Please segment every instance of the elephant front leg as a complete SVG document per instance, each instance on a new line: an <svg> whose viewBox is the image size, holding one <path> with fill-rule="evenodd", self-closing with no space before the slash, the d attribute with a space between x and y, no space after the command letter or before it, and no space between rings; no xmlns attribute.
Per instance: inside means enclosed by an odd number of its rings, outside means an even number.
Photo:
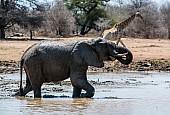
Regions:
<svg viewBox="0 0 170 115"><path fill-rule="evenodd" d="M74 78L71 77L71 81L74 88L73 89L73 96L71 97L76 98L90 98L94 96L95 89L94 88L91 84L88 83L87 79L80 78L76 76L72 77ZM82 89L86 91L86 93L81 93L81 91Z"/></svg>
<svg viewBox="0 0 170 115"><path fill-rule="evenodd" d="M86 73L88 67L84 66L75 66L77 65L71 67L70 76L71 82L74 88L73 89L73 98L79 97L82 98L90 98L94 96L95 89L94 88L87 80ZM81 95L81 91L82 89L86 91L86 93L82 93Z"/></svg>
<svg viewBox="0 0 170 115"><path fill-rule="evenodd" d="M80 96L82 89L81 89L77 87L73 87L73 93L72 98L80 98Z"/></svg>
<svg viewBox="0 0 170 115"><path fill-rule="evenodd" d="M88 85L87 83L84 87L83 85L83 89L87 92L85 93L81 93L80 97L83 98L90 98L94 96L95 90L93 86L88 83Z"/></svg>
<svg viewBox="0 0 170 115"><path fill-rule="evenodd" d="M73 93L72 98L90 98L94 96L95 89L94 89L89 83L90 87L86 88L86 86L84 87L85 86L81 86L85 88L82 88L87 92L85 93L81 93L82 89L74 86L73 89Z"/></svg>

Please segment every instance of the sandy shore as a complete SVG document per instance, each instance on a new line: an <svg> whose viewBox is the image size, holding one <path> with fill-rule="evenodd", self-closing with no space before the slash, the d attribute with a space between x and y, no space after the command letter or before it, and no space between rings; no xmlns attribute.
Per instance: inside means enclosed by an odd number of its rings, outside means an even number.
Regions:
<svg viewBox="0 0 170 115"><path fill-rule="evenodd" d="M104 69L92 68L90 66L89 70L96 71L96 70L105 71L109 71L126 69L131 70L156 70L161 71L161 70L165 71L169 71L170 69L170 40L164 39L143 39L127 38L123 38L122 40L126 46L130 51L132 51L134 58L133 62L128 66L123 65L117 62L112 62L106 63ZM14 71L18 70L18 64L20 60L20 58L26 49L33 44L41 40L43 40L39 38L35 39L37 40L6 40L0 41L0 71L1 73L7 71ZM58 38L54 38L51 40L61 41L59 42L81 39L90 39L92 38L82 37L74 37L70 38L64 38L60 39ZM151 64L151 66L146 68L144 65L146 64Z"/></svg>

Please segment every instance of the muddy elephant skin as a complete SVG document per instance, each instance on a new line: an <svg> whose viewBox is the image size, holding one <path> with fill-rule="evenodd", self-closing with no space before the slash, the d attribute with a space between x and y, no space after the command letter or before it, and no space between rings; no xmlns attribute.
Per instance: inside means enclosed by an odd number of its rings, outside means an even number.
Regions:
<svg viewBox="0 0 170 115"><path fill-rule="evenodd" d="M86 40L67 42L45 41L38 42L27 49L21 58L20 72L21 74L20 91L15 94L17 96L24 96L29 92L33 90L34 92L34 98L41 98L41 87L43 83L48 82L56 82L64 80L70 77L71 82L73 86L73 93L72 97L75 98L90 98L94 96L95 89L93 87L87 80L86 71L87 73L88 66L90 66L99 67L99 68L104 66L104 62L102 61L111 61L114 59L120 60L119 61L124 64L129 64L131 63L133 58L132 54L127 48L121 47L116 45L110 41L109 41L105 39L100 38L96 39ZM23 67L26 73L26 85L23 90L22 85L22 69ZM82 89L86 91L86 93L81 93Z"/></svg>

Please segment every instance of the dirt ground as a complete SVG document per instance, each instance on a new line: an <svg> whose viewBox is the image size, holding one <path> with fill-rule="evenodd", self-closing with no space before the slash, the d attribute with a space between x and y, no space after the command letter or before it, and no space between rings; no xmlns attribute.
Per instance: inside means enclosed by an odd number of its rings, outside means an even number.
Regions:
<svg viewBox="0 0 170 115"><path fill-rule="evenodd" d="M170 40L166 39L143 39L127 38L123 38L122 40L126 46L130 51L132 51L134 58L133 62L142 62L147 63L147 61L156 60L162 61L162 59L165 63L169 63L170 57ZM33 44L39 41L48 38L37 38L34 40L20 40L22 39L16 40L1 40L0 43L0 61L10 61L19 62L20 58L26 49ZM90 39L92 38L84 37L73 37L69 38L50 38L53 40L62 42L63 41L67 41L81 39ZM166 68L170 68L169 65L166 65ZM114 40L113 42L115 42Z"/></svg>

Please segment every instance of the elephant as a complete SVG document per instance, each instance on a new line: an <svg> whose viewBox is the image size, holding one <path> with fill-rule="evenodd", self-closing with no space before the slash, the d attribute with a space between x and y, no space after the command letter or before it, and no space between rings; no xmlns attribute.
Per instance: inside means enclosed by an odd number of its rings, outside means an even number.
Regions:
<svg viewBox="0 0 170 115"><path fill-rule="evenodd" d="M93 86L88 82L87 77L87 72L88 66L93 66L99 68L104 67L104 61L112 61L116 59L122 63L127 65L131 63L133 59L133 56L130 50L124 47L119 46L112 42L103 38L96 38L88 40L74 40L70 42L64 42L48 40L39 41L27 49L24 53L21 58L20 67L20 87L19 91L14 96L25 96L29 92L33 90L34 94L34 98L41 98L41 86L46 82L56 82L64 80L70 78L73 87L73 91L72 98L90 98L94 96L95 90ZM26 86L22 89L22 73L24 67L26 75ZM86 93L81 93L82 89L86 91Z"/></svg>

